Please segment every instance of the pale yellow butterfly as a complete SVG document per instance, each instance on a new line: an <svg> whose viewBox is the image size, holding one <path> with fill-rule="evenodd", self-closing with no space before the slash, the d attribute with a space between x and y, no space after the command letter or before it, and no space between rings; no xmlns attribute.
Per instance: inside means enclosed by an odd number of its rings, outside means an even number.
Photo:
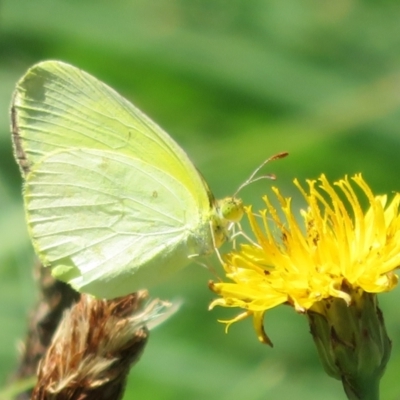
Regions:
<svg viewBox="0 0 400 400"><path fill-rule="evenodd" d="M28 229L37 254L44 266L50 266L55 277L72 285L76 290L104 298L115 298L151 286L188 264L195 257L210 254L228 238L230 227L241 219L243 212L242 201L232 196L216 202L204 180L185 153L168 134L114 90L87 73L60 61L45 61L34 66L18 81L12 105L12 126L15 155L25 177L24 197Z"/></svg>

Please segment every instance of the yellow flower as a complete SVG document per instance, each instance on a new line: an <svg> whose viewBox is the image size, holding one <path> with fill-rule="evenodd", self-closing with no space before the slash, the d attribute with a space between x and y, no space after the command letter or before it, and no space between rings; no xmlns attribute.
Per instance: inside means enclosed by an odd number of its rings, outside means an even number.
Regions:
<svg viewBox="0 0 400 400"><path fill-rule="evenodd" d="M347 305L352 304L352 292L380 293L391 290L397 284L397 277L393 272L400 264L400 217L399 213L400 193L395 194L391 203L387 206L387 196L375 196L360 174L350 178L356 185L346 178L331 185L323 174L317 181L308 181L308 191L304 190L296 179L294 183L306 200L309 208L301 211L304 227L299 226L291 209L291 199L283 197L277 188L272 189L280 204L280 213L275 209L267 196L263 198L267 208L261 212L261 218L253 213L251 207L245 209L257 242L242 245L239 251L232 252L224 257L226 275L232 282L210 283L211 289L221 297L213 301L210 306L240 307L246 311L231 320L224 321L227 325L252 315L258 338L263 342L271 344L263 329L263 317L267 310L284 303L292 305L297 312L305 313L321 301L342 298ZM366 196L370 208L364 214L355 189Z"/></svg>

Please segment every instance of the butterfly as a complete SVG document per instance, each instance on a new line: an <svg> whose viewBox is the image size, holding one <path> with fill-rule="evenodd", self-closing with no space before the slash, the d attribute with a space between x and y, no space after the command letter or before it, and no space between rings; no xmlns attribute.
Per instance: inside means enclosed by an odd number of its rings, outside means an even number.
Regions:
<svg viewBox="0 0 400 400"><path fill-rule="evenodd" d="M76 290L102 298L115 298L158 283L188 264L196 257L211 254L229 238L231 226L240 221L244 212L243 201L235 196L216 201L205 181L182 148L158 125L115 91L89 74L71 65L58 61L45 61L31 67L17 84L12 103L11 112L14 153L24 178L23 195L28 229L35 250L43 265L50 266L54 277L68 283Z"/></svg>

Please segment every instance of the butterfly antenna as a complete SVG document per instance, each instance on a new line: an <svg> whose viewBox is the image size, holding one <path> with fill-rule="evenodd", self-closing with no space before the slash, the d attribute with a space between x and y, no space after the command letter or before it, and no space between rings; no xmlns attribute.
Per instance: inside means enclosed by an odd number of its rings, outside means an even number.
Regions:
<svg viewBox="0 0 400 400"><path fill-rule="evenodd" d="M272 161L286 157L290 153L286 152L281 152L265 160L256 168L245 182L241 184L234 194L234 197L245 187L252 183L253 183L259 180L266 179L270 179L275 180L276 176L273 174L269 174L260 176L255 178L257 174L268 162Z"/></svg>

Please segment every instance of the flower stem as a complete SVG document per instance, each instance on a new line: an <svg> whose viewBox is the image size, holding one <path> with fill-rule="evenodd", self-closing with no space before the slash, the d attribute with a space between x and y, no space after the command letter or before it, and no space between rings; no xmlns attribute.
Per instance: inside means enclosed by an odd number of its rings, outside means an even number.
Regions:
<svg viewBox="0 0 400 400"><path fill-rule="evenodd" d="M354 381L350 383L343 377L343 387L348 399L351 400L379 400L380 396L379 395L379 381L375 380L376 379Z"/></svg>

